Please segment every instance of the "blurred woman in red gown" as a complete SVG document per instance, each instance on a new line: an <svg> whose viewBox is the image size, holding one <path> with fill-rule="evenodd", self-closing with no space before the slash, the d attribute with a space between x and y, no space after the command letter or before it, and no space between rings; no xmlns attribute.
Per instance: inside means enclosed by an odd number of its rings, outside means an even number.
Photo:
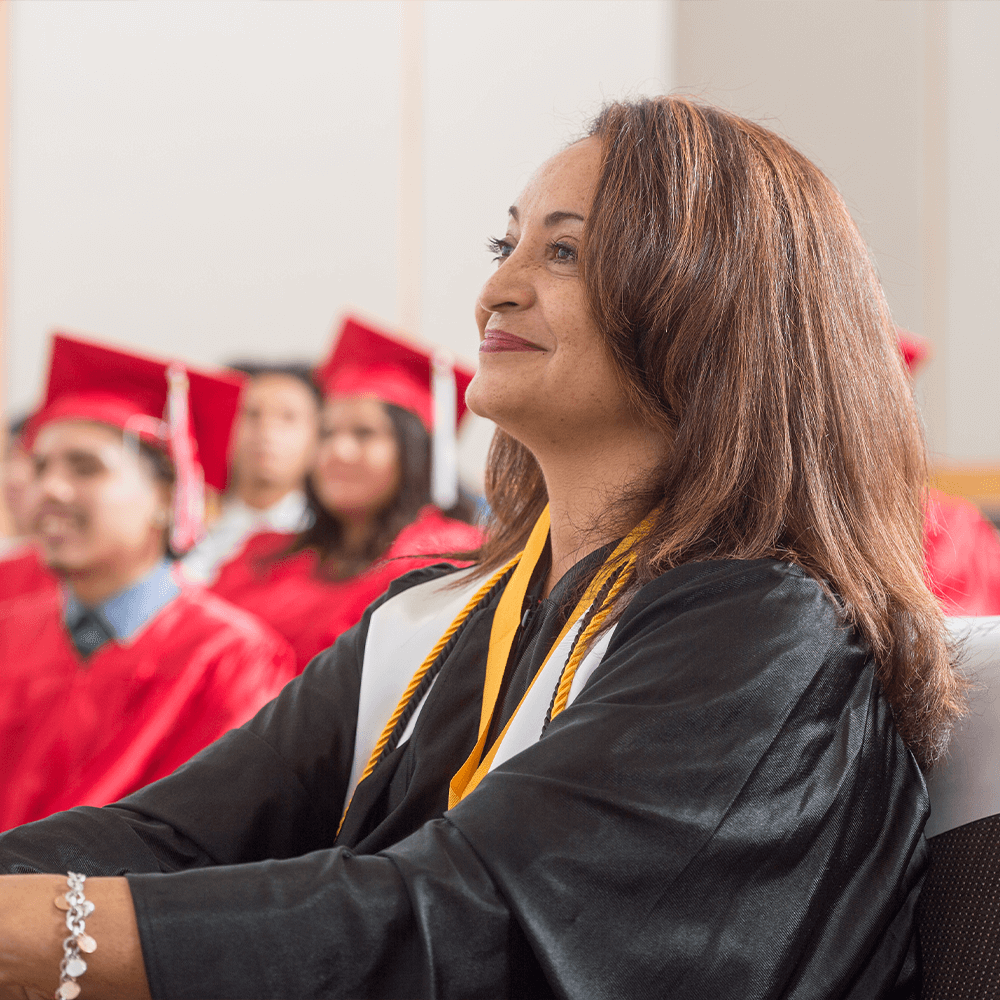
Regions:
<svg viewBox="0 0 1000 1000"><path fill-rule="evenodd" d="M941 602L946 614L958 616L981 616L1000 615L1000 539L995 528L972 503L962 498L949 495L929 487L926 502L924 536L924 558L929 587ZM912 376L929 355L926 343L908 332L899 330L901 352Z"/></svg>
<svg viewBox="0 0 1000 1000"><path fill-rule="evenodd" d="M221 568L212 590L259 616L288 639L295 651L299 669L360 619L366 607L398 577L412 569L441 561L440 554L469 551L481 545L482 533L470 524L444 514L432 500L431 441L436 405L433 386L440 383L442 368L429 353L352 319L347 320L331 357L317 373L326 400L321 419L319 452L306 489L312 525L297 535L267 531L251 537L241 553ZM454 402L454 414L446 417L450 425L465 413L464 393L473 373L448 364L445 381Z"/></svg>

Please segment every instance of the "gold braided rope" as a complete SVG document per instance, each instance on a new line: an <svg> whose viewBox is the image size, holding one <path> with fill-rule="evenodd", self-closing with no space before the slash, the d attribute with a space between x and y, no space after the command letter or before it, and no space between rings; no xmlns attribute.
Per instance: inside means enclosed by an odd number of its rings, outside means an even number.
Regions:
<svg viewBox="0 0 1000 1000"><path fill-rule="evenodd" d="M343 812L337 831L339 835L357 788L373 771L379 759L410 699L446 644L461 626L483 598L511 567L515 565L521 557L521 553L517 554L486 581L475 593L436 644L415 673L399 701L395 710L386 724L353 791Z"/></svg>
<svg viewBox="0 0 1000 1000"><path fill-rule="evenodd" d="M566 708L572 683L578 668L588 651L591 640L599 633L605 621L613 612L616 599L628 580L629 570L635 561L634 555L626 559L619 575L606 598L604 606L591 620L576 643L572 653L565 666L560 678L549 719L553 719Z"/></svg>

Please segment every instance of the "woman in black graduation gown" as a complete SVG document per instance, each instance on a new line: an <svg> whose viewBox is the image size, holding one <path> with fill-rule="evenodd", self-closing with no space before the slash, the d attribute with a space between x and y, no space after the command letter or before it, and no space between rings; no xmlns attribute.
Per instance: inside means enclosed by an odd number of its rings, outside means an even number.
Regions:
<svg viewBox="0 0 1000 1000"><path fill-rule="evenodd" d="M67 870L91 876L83 890L96 907L85 928L98 945L79 981L86 997L474 997L871 998L917 996L919 974L913 919L924 868L927 801L921 773L941 751L962 700L937 607L922 579L919 537L925 451L889 313L864 247L833 185L782 140L761 127L677 97L608 106L587 136L543 165L510 210L506 234L494 241L497 267L477 301L481 364L467 402L500 425L490 457L491 536L472 569L427 568L404 577L260 714L165 779L111 807L68 812L0 836L0 948L0 996L56 989L62 937L57 898Z"/></svg>

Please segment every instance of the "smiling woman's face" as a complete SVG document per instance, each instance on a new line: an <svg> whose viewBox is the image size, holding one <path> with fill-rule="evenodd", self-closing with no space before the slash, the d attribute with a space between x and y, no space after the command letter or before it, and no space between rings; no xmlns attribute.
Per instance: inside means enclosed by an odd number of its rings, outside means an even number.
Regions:
<svg viewBox="0 0 1000 1000"><path fill-rule="evenodd" d="M616 433L625 425L634 428L635 416L628 410L613 367L589 309L585 288L580 278L577 257L600 169L601 149L597 139L586 139L559 153L540 168L510 210L506 235L494 243L498 269L483 287L475 310L480 334L479 369L465 396L472 411L491 419L533 451L559 449Z"/></svg>
<svg viewBox="0 0 1000 1000"><path fill-rule="evenodd" d="M313 488L320 502L328 512L339 518L362 519L372 517L391 503L401 486L401 467L399 447L391 419L380 401L372 398L352 396L327 400L322 413L318 456L312 475Z"/></svg>

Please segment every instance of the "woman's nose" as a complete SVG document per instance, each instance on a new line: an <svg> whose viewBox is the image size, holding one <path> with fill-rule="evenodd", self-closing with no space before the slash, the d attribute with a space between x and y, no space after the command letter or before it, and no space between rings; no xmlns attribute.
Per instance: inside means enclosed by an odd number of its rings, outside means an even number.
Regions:
<svg viewBox="0 0 1000 1000"><path fill-rule="evenodd" d="M332 455L341 461L347 463L356 461L359 453L359 447L356 437L352 433L337 432L330 436L329 444Z"/></svg>
<svg viewBox="0 0 1000 1000"><path fill-rule="evenodd" d="M525 308L530 305L534 298L534 291L529 269L525 263L525 258L519 254L522 248L518 247L505 259L499 264L494 272L482 287L477 303L477 310L481 310L485 313L502 312Z"/></svg>

